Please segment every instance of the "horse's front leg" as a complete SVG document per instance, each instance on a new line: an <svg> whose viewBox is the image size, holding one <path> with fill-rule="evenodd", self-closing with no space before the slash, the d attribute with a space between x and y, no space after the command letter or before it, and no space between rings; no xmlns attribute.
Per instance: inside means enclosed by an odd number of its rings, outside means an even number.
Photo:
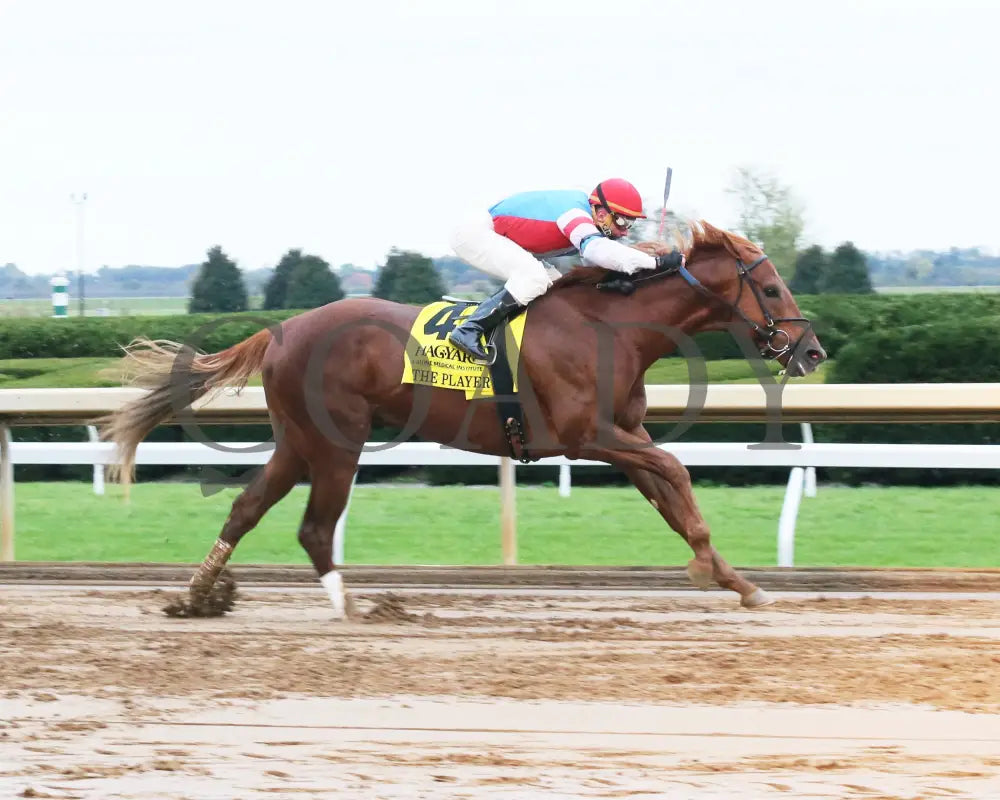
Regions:
<svg viewBox="0 0 1000 800"><path fill-rule="evenodd" d="M615 441L621 443L621 448L589 448L587 457L605 461L621 468L633 483L672 528L684 538L692 549L694 557L686 568L691 581L700 588L706 589L713 582L739 593L743 607L752 608L770 604L774 601L761 589L746 579L730 566L711 544L710 530L695 500L688 470L677 458L653 445L647 432L641 426L629 432L616 427L614 433Z"/></svg>

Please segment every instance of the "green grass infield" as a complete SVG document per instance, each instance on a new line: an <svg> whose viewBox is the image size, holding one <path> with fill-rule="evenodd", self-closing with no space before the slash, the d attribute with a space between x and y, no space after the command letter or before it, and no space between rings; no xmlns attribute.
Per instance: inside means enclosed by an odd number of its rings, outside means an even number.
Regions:
<svg viewBox="0 0 1000 800"><path fill-rule="evenodd" d="M801 501L794 562L803 566L1000 567L1000 531L996 526L997 489L985 487L925 488L819 486L818 496ZM215 539L239 490L228 488L206 497L195 483L148 483L134 485L130 502L124 503L119 485L109 485L105 496L95 496L89 483L20 483L16 484L16 557L28 561L199 562ZM347 522L346 561L367 564L500 564L499 494L496 487L441 487L360 485L354 493ZM634 488L574 488L569 498L561 498L554 486L524 486L516 494L520 564L613 565L683 565L691 556L688 548ZM775 565L776 534L784 487L696 487L696 498L711 527L714 545L735 565ZM302 485L272 509L239 546L233 560L246 563L308 563L295 537L309 490Z"/></svg>

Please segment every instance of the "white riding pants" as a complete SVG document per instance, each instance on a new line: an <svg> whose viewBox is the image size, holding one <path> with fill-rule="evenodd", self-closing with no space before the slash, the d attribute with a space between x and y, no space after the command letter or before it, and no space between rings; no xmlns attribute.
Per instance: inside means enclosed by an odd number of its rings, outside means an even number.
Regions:
<svg viewBox="0 0 1000 800"><path fill-rule="evenodd" d="M491 215L487 212L472 217L457 227L452 234L450 243L456 254L469 264L495 277L505 281L505 287L512 297L523 305L545 293L554 280L562 275L553 267L547 267L543 262L511 240L495 232Z"/></svg>

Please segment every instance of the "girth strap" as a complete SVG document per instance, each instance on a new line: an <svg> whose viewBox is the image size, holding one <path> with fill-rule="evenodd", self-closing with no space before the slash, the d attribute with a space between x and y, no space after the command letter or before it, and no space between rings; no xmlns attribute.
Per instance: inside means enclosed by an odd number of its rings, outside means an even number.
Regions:
<svg viewBox="0 0 1000 800"><path fill-rule="evenodd" d="M507 334L509 330L509 324L503 323L495 330L493 338L496 356L489 368L493 385L493 391L500 423L506 437L512 458L518 459L522 463L529 463L534 460L525 447L524 423L522 406L515 393L514 380L508 357L508 347Z"/></svg>

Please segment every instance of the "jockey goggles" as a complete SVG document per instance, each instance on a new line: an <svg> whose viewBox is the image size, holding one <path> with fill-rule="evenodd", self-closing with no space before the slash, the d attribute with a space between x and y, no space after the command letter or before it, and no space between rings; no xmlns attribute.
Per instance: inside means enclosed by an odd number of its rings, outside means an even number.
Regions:
<svg viewBox="0 0 1000 800"><path fill-rule="evenodd" d="M617 212L612 211L604 195L602 187L598 185L596 191L599 199L604 208L611 216L613 223L618 227L625 230L629 230L634 224L637 219L625 216Z"/></svg>

